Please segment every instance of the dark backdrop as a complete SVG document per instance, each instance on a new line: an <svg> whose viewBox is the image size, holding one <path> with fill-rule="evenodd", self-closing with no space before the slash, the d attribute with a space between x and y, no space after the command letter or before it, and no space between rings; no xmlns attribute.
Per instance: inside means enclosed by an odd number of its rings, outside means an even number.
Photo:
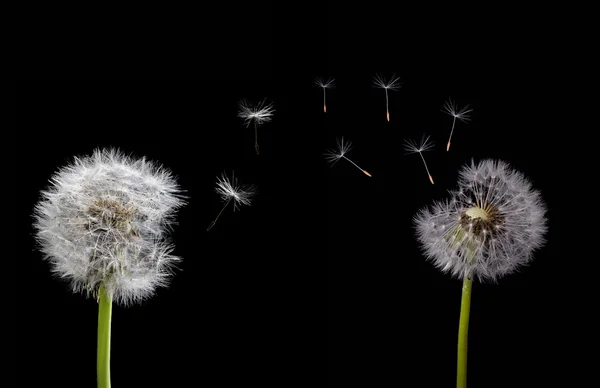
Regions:
<svg viewBox="0 0 600 388"><path fill-rule="evenodd" d="M493 158L505 160L532 180L548 205L548 244L537 253L531 265L493 285L474 283L469 338L469 387L541 386L557 378L559 294L560 212L555 175L561 171L549 104L553 92L547 68L556 52L550 49L551 31L526 15L493 18L484 12L477 22L455 13L442 25L418 13L396 17L378 9L346 9L343 18L334 7L300 11L310 23L293 22L279 14L269 7L239 11L239 18L202 32L190 32L174 46L162 44L156 59L148 64L152 39L141 34L143 56L133 53L124 42L116 46L126 54L123 67L88 61L75 67L72 46L84 46L84 39L64 43L57 60L39 59L48 66L30 66L17 85L17 131L12 152L15 158L19 231L16 264L16 378L20 386L59 385L63 387L94 387L97 303L70 292L66 284L53 277L34 244L31 212L51 174L59 167L100 147L113 147L160 162L175 173L190 202L179 213L172 237L183 261L170 286L139 306L113 309L111 370L113 386L313 386L398 386L449 387L455 385L456 349L461 283L426 263L415 242L412 218L418 210L455 188L458 168L474 159ZM214 190L216 175L234 170L243 183L257 184L259 192L252 205L234 213L228 208L210 232L205 229L223 205ZM274 102L275 118L259 128L260 155L254 154L254 134L236 115L240 98ZM330 168L322 156L340 135L354 144L347 156L373 175L369 178L343 159ZM431 186L419 155L404 155L402 141L419 138L424 133L431 136L436 148L424 154L436 184ZM457 122L450 151L444 151L453 119L440 111L448 97L473 109L470 123ZM389 94L390 123L385 120L385 92L371 86L374 74L400 76L402 88ZM336 87L327 91L328 113L322 110L322 90L313 86L315 76L334 76ZM113 63L123 56L103 48L104 60Z"/></svg>

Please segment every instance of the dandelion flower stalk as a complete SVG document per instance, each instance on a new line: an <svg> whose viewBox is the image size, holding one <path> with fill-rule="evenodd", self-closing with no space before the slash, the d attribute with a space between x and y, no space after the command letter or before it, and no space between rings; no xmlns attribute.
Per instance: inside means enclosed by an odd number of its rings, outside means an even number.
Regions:
<svg viewBox="0 0 600 388"><path fill-rule="evenodd" d="M400 87L399 81L401 79L393 74L391 78L387 82L380 74L376 74L374 78L374 86L385 89L386 103L385 101L386 109L386 118L389 123L390 119L390 116L388 104L389 99L388 96L388 90L394 90L392 91L398 90Z"/></svg>
<svg viewBox="0 0 600 388"><path fill-rule="evenodd" d="M257 154L259 154L258 135L258 126L266 122L270 121L274 113L273 103L266 104L266 99L257 103L251 103L244 99L238 103L239 110L237 116L243 119L247 128L251 122L254 124L255 140L255 150Z"/></svg>
<svg viewBox="0 0 600 388"><path fill-rule="evenodd" d="M339 159L343 158L348 161L369 177L373 176L368 172L360 167L354 162L344 155L352 149L352 145L351 141L345 141L342 136L341 139L337 139L337 149L333 149L327 150L324 154L327 161L331 163L332 167Z"/></svg>
<svg viewBox="0 0 600 388"><path fill-rule="evenodd" d="M457 388L465 388L467 380L467 346L472 280L496 282L500 277L514 272L531 261L535 251L545 244L546 221L546 208L538 191L533 189L529 180L519 172L511 168L506 162L487 159L478 163L464 166L459 173L458 189L452 192L449 200L437 201L430 207L420 210L414 217L418 240L427 259L444 272L463 280L457 354Z"/></svg>
<svg viewBox="0 0 600 388"><path fill-rule="evenodd" d="M470 116L469 112L473 109L468 109L470 105L466 105L466 106L459 110L456 104L450 99L449 101L445 102L444 106L442 111L452 116L453 117L452 128L449 137L447 145L447 151L449 151L451 140L453 133L455 125L456 119L458 119L465 122L470 120Z"/></svg>
<svg viewBox="0 0 600 388"><path fill-rule="evenodd" d="M99 303L97 347L97 378L98 388L110 388L110 355L111 333L112 299L106 294L103 286L100 286L99 291Z"/></svg>
<svg viewBox="0 0 600 388"><path fill-rule="evenodd" d="M461 303L459 326L458 343L457 368L457 388L465 388L467 379L467 349L470 308L472 281L468 276L465 276L463 281Z"/></svg>
<svg viewBox="0 0 600 388"><path fill-rule="evenodd" d="M336 85L334 83L335 79L333 78L326 79L319 77L317 77L315 81L315 86L321 87L323 91L323 109L325 114L327 112L326 103L326 89L328 88L332 88Z"/></svg>
<svg viewBox="0 0 600 388"><path fill-rule="evenodd" d="M422 153L431 150L434 146L433 142L429 141L430 136L423 136L419 143L409 139L405 141L404 148L407 154L418 153L422 160L431 183L434 184L434 181Z"/></svg>
<svg viewBox="0 0 600 388"><path fill-rule="evenodd" d="M112 308L113 302L125 306L140 302L154 294L157 287L167 286L175 266L181 259L171 254L173 247L166 235L174 222L174 212L186 202L170 171L163 167L144 158L138 159L128 156L115 149L96 149L91 156L76 158L73 163L62 168L51 178L49 187L41 193L41 199L36 205L34 211L36 238L40 248L56 276L69 281L73 291L92 296L98 301L97 380L99 388L110 388L110 349Z"/></svg>
<svg viewBox="0 0 600 388"><path fill-rule="evenodd" d="M250 206L253 196L255 196L257 192L256 186L252 185L242 185L238 183L238 180L232 171L232 177L230 180L224 172L220 177L217 177L217 183L215 191L221 196L221 198L225 203L216 217L208 226L207 231L210 231L216 223L222 213L229 203L233 201L234 207L234 211L238 210L238 205L246 205Z"/></svg>

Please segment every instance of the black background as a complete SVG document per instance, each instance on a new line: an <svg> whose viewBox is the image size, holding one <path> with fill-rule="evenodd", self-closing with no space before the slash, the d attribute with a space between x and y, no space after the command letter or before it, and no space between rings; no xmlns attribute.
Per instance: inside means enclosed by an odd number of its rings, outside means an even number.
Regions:
<svg viewBox="0 0 600 388"><path fill-rule="evenodd" d="M503 159L530 178L548 205L548 241L529 266L492 284L474 284L471 310L468 371L470 387L541 386L559 378L561 312L557 280L560 276L560 208L555 177L561 170L551 113L553 59L559 52L554 28L533 14L483 13L473 20L454 10L442 24L418 12L390 15L380 9L344 9L343 17L334 6L284 12L269 6L238 10L214 28L190 19L180 22L140 17L140 27L105 34L87 21L29 36L31 56L22 62L23 78L17 82L17 143L12 151L27 162L17 168L16 183L24 188L16 197L19 224L16 287L16 370L17 386L39 386L40 382L65 387L92 387L95 383L97 303L70 292L66 284L53 277L34 244L31 212L55 169L100 147L112 147L159 162L173 171L189 199L172 234L177 254L184 259L171 284L140 306L113 308L111 369L113 386L308 386L397 386L450 387L455 384L457 332L462 282L436 270L419 252L412 225L413 214L454 188L461 165L486 158ZM257 184L259 192L252 204L235 213L227 209L210 232L205 229L223 205L214 190L216 175L234 170L243 183ZM240 98L274 102L274 119L259 128L260 155L254 154L254 134L236 115ZM343 159L330 168L322 156L340 135L354 144L347 156L373 175L369 178ZM457 122L450 151L444 151L453 119L440 111L448 97L473 109L470 123ZM430 183L418 154L404 155L402 141L419 138L424 133L430 135L436 148L424 154L436 185ZM372 87L374 73L400 76L402 88L389 94L390 123L385 120L385 91ZM322 91L313 85L315 76L335 76L336 87L327 91L327 114L322 110ZM289 22L292 13L304 16L311 22ZM202 15L230 12L210 9Z"/></svg>

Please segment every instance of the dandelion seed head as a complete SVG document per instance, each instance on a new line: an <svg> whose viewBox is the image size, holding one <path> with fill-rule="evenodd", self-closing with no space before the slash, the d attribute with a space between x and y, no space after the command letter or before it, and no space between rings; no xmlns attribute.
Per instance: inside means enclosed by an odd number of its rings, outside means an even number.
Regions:
<svg viewBox="0 0 600 388"><path fill-rule="evenodd" d="M459 110L457 105L450 99L444 103L443 109L442 111L464 122L470 121L470 114L468 113L472 111L472 109L469 109L469 104Z"/></svg>
<svg viewBox="0 0 600 388"><path fill-rule="evenodd" d="M246 205L250 206L252 199L257 193L257 189L255 185L240 185L237 178L232 172L232 177L230 180L224 172L220 177L217 177L217 185L215 190L221 197L222 201L227 201L234 200L234 211L238 209L238 205Z"/></svg>
<svg viewBox="0 0 600 388"><path fill-rule="evenodd" d="M243 99L238 104L239 109L238 113L238 117L243 118L247 127L253 122L259 125L264 123L270 121L275 111L273 103L266 104L266 99L257 103L252 103L247 100Z"/></svg>
<svg viewBox="0 0 600 388"><path fill-rule="evenodd" d="M104 286L106 293L118 304L127 305L140 302L154 294L156 287L167 286L176 264L182 259L171 254L174 248L167 235L174 223L174 212L185 204L185 199L171 172L165 168L144 158L138 159L126 155L116 149L96 149L91 156L77 158L70 164L59 169L51 178L49 187L41 192L41 198L34 208L34 221L35 237L40 249L55 275L70 282L73 292L82 292L88 296L96 296L100 286Z"/></svg>
<svg viewBox="0 0 600 388"><path fill-rule="evenodd" d="M337 148L327 150L324 154L326 159L332 166L347 153L352 149L352 144L350 140L346 140L342 137L336 140Z"/></svg>
<svg viewBox="0 0 600 388"><path fill-rule="evenodd" d="M532 260L534 252L543 246L545 242L544 236L547 229L546 208L539 192L533 189L530 181L519 172L511 168L506 162L487 159L478 163L464 166L459 173L459 190L451 192L452 198L444 201L436 201L430 206L419 211L413 219L418 241L427 259L431 260L436 267L459 278L469 277L492 281L517 270Z"/></svg>
<svg viewBox="0 0 600 388"><path fill-rule="evenodd" d="M394 73L387 82L384 77L380 74L376 74L374 77L373 83L375 87L377 87L389 90L393 90L393 91L397 90L401 87L400 82L400 77L396 77Z"/></svg>
<svg viewBox="0 0 600 388"><path fill-rule="evenodd" d="M334 88L335 86L335 82L334 84L335 79L331 77L328 78L318 77L315 80L315 86L317 86L323 88Z"/></svg>

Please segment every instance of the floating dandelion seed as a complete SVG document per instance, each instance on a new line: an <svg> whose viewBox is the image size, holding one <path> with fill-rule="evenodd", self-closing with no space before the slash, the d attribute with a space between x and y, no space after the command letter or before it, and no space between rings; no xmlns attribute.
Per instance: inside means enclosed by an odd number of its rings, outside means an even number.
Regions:
<svg viewBox="0 0 600 388"><path fill-rule="evenodd" d="M457 387L462 388L466 387L467 340L472 279L495 281L502 276L514 272L532 260L534 252L545 244L546 220L546 208L538 191L533 189L531 184L525 176L514 170L506 162L489 159L463 167L459 173L458 190L452 192L450 200L434 202L431 207L420 210L413 219L418 241L425 256L439 269L463 280L458 346Z"/></svg>
<svg viewBox="0 0 600 388"><path fill-rule="evenodd" d="M453 116L453 120L452 127L447 145L447 151L449 151L452 136L456 120L458 119L464 122L469 121L470 117L469 113L473 109L468 109L470 105L466 105L466 106L459 110L456 104L450 99L444 103L443 112Z"/></svg>
<svg viewBox="0 0 600 388"><path fill-rule="evenodd" d="M388 90L394 91L400 88L399 82L400 78L395 76L395 74L393 74L389 81L386 82L384 78L380 74L375 74L373 82L375 86L381 88L385 89L386 99L386 116L388 123L390 120L390 116L388 106Z"/></svg>
<svg viewBox="0 0 600 388"><path fill-rule="evenodd" d="M433 142L429 142L429 136L426 137L423 135L419 144L414 141L409 139L410 140L405 140L404 148L406 152L406 154L419 153L424 164L431 183L434 184L433 178L428 169L427 164L421 152L432 150L434 146Z"/></svg>
<svg viewBox="0 0 600 388"><path fill-rule="evenodd" d="M345 142L343 136L341 139L337 138L337 149L333 149L327 150L324 154L327 161L331 163L332 167L339 159L343 158L347 160L360 170L367 176L371 177L371 174L361 168L355 163L344 155L349 152L352 148L352 144L349 140Z"/></svg>
<svg viewBox="0 0 600 388"><path fill-rule="evenodd" d="M324 78L318 77L315 80L315 86L321 87L323 90L323 107L325 114L326 112L326 89L329 88L334 88L335 86L334 81L336 80L333 78L328 78L326 81Z"/></svg>
<svg viewBox="0 0 600 388"><path fill-rule="evenodd" d="M225 203L223 207L216 217L207 228L207 232L214 226L222 212L231 201L233 201L234 211L238 209L238 205L250 205L253 196L257 193L256 186L252 185L239 185L237 179L232 171L232 176L231 180L223 173L221 177L217 177L217 185L215 190L221 197L221 198Z"/></svg>
<svg viewBox="0 0 600 388"><path fill-rule="evenodd" d="M243 118L247 128L252 121L254 123L255 135L255 149L257 154L259 154L258 136L257 133L258 126L266 122L270 121L275 110L273 107L273 103L266 104L266 99L257 103L251 103L244 99L238 103L239 108L238 117Z"/></svg>

